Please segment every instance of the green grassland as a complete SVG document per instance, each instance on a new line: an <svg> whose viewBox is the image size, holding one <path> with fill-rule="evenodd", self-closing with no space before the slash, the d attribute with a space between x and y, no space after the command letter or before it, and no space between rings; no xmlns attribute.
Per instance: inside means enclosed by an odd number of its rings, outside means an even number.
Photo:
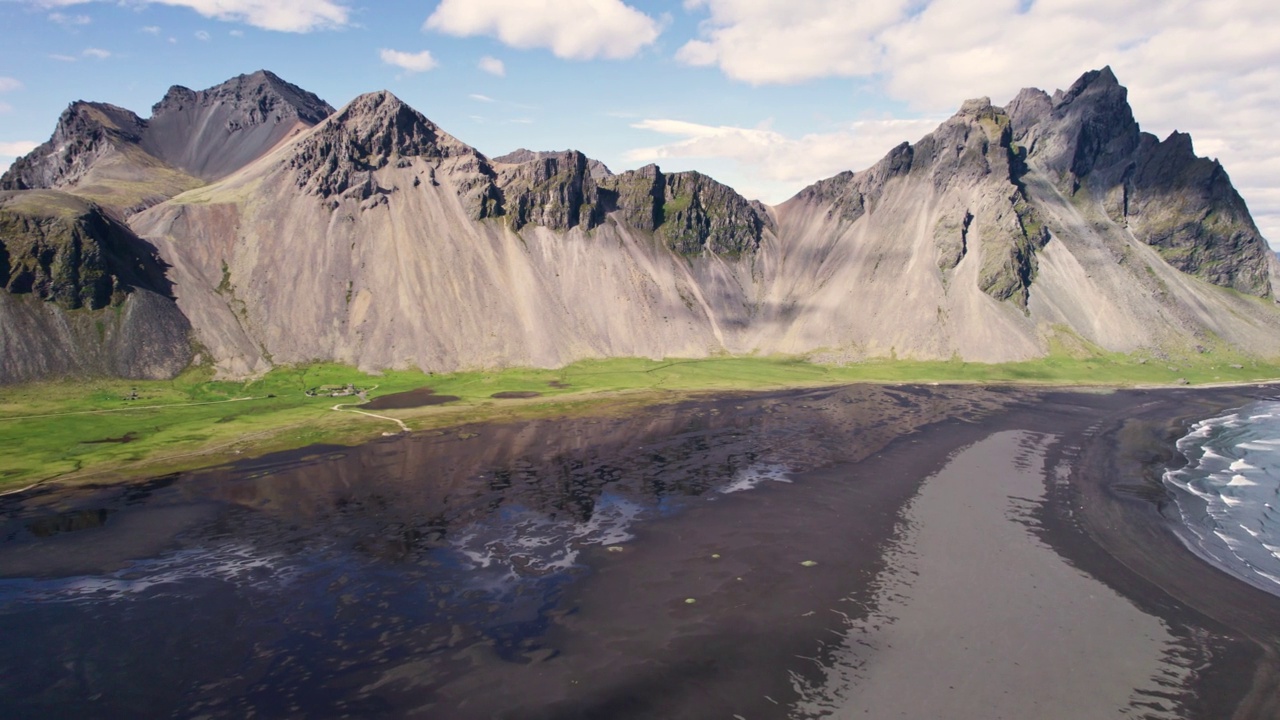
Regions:
<svg viewBox="0 0 1280 720"><path fill-rule="evenodd" d="M373 377L350 367L327 364L280 368L250 382L215 381L207 369L191 371L171 381L73 380L0 387L0 492L44 481L99 482L189 469L316 443L358 443L400 429L394 421L331 409L339 402L358 409L357 398L308 397L307 388L352 383L376 397L423 387L460 398L456 403L412 409L368 411L405 422L414 431L482 421L589 413L618 413L643 404L673 401L703 392L744 391L857 383L966 383L1119 386L1249 382L1280 378L1280 365L1209 355L1159 359L1096 353L1084 358L1062 353L1038 360L1003 364L885 360L834 366L774 357L717 357L695 360L619 359L581 362L559 369L517 369L432 375L415 370L389 371ZM542 397L519 400L495 400L493 393L536 390Z"/></svg>

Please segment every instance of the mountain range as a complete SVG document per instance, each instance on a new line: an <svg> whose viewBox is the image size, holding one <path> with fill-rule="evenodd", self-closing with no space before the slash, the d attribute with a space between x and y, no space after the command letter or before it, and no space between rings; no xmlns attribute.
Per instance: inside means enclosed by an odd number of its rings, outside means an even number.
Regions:
<svg viewBox="0 0 1280 720"><path fill-rule="evenodd" d="M700 172L666 172L653 165L617 174L578 151L517 151L492 159L449 134L387 91L361 95L340 109L264 70L200 91L173 86L146 119L115 105L75 101L64 111L50 140L13 164L0 183L0 383L64 376L170 377L193 364L211 364L222 377L253 376L276 365L331 360L370 370L407 366L432 371L519 366L554 367L584 358L786 354L832 363L882 357L1003 362L1041 357L1054 350L1171 353L1224 351L1269 359L1280 356L1280 266L1220 163L1196 156L1190 136L1175 132L1163 140L1141 131L1116 76L1107 68L1086 73L1066 91L1024 90L1004 107L976 98L915 144L903 142L872 167L819 181L777 207L755 202Z"/></svg>

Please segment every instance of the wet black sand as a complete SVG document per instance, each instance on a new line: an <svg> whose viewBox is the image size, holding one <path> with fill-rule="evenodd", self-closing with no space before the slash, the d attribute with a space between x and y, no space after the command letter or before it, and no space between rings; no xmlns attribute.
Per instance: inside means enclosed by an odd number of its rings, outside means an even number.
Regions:
<svg viewBox="0 0 1280 720"><path fill-rule="evenodd" d="M921 485L1000 432L1019 431L1037 439L1021 470L1046 478L1047 495L1018 511L1028 535L1082 575L1164 629L1170 654L1148 668L1156 689L1135 686L1127 711L1136 717L1275 718L1280 601L1203 564L1179 544L1163 514L1159 476L1185 423L1246 402L1268 390L1188 390L1091 394L972 388L851 388L715 398L656 408L624 418L585 418L474 426L344 448L313 448L235 466L127 486L36 490L0 503L0 714L5 717L257 715L261 717L758 718L794 716L803 691L820 695L866 622L938 612L892 590L903 547L937 553L917 543ZM859 716L886 687L853 684L835 716ZM1042 636L1024 638L1027 661L1051 659L1056 642L1048 623ZM784 467L792 484L765 481L744 492L719 492L736 481L767 476ZM928 676L899 678L901 694L930 691ZM967 610L976 628L994 625L994 610ZM978 649L953 654L952 665L983 662ZM1079 717L1068 708L1049 706L1044 717ZM948 565L987 561L959 551ZM1025 683L1012 689L1031 698L1039 688ZM1117 648L1143 641L1117 636Z"/></svg>

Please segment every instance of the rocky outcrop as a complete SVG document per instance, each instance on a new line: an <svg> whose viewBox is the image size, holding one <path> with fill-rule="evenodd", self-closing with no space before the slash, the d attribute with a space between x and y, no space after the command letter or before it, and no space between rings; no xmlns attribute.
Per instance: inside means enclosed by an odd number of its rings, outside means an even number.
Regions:
<svg viewBox="0 0 1280 720"><path fill-rule="evenodd" d="M1195 156L1190 136L1176 131L1163 142L1153 143L1151 136L1145 136L1129 176L1121 188L1123 194L1119 214L1136 237L1157 249L1165 260L1178 269L1218 285L1259 297L1270 297L1274 290L1269 279L1269 246L1261 236L1246 207L1220 163Z"/></svg>
<svg viewBox="0 0 1280 720"><path fill-rule="evenodd" d="M1026 163L1051 178L1060 191L1072 198L1084 193L1090 200L1101 203L1110 219L1127 227L1137 239L1155 248L1166 261L1180 270L1217 285L1260 297L1272 297L1267 247L1221 164L1195 156L1189 136L1176 132L1162 142L1149 133L1141 132L1127 101L1127 90L1119 84L1109 67L1086 73L1066 91L1050 96L1038 90L1024 89L1010 105L1014 141L1026 148Z"/></svg>
<svg viewBox="0 0 1280 720"><path fill-rule="evenodd" d="M0 190L52 189L76 186L106 155L122 152L122 148L138 145L147 124L131 111L108 104L79 101L71 104L61 115L51 139L18 160L0 178Z"/></svg>
<svg viewBox="0 0 1280 720"><path fill-rule="evenodd" d="M603 165L576 151L550 153L521 150L493 160L499 167L498 185L502 196L502 212L517 232L526 225L532 224L562 231L581 226L585 231L603 224L606 210L597 184L599 179L611 177L605 167L603 175L597 172Z"/></svg>
<svg viewBox="0 0 1280 720"><path fill-rule="evenodd" d="M825 208L827 218L839 224L853 224L874 211L894 181L923 188L942 209L931 230L938 269L944 273L957 267L966 254L976 249L981 265L976 280L979 289L996 300L1010 300L1025 310L1036 271L1036 251L1048 243L1048 232L1022 189L1023 151L1013 143L1010 115L984 98L966 101L958 113L913 145L903 142L870 169L857 173L846 172L803 189L794 200Z"/></svg>
<svg viewBox="0 0 1280 720"><path fill-rule="evenodd" d="M688 257L710 252L723 257L736 257L755 251L772 221L766 206L746 200L733 189L697 172L665 173L655 164L614 176L601 164L576 151L536 152L521 150L494 160L498 164L503 213L515 231L531 224L562 231L577 227L588 231L603 224L610 214L627 227L655 235L671 249Z"/></svg>
<svg viewBox="0 0 1280 720"><path fill-rule="evenodd" d="M621 221L630 227L654 234L673 250L683 255L694 256L710 253L727 257L736 257L752 252L759 247L765 229L771 227L772 221L766 207L747 200L731 188L697 172L664 173L654 164L635 171L627 172L602 180L607 206L616 210Z"/></svg>
<svg viewBox="0 0 1280 720"><path fill-rule="evenodd" d="M174 86L153 109L152 117L145 121L129 110L102 103L74 102L62 115L51 139L17 161L0 179L0 190L63 189L129 215L207 182L224 177L257 160L293 134L317 124L334 111L326 102L264 70L200 91Z"/></svg>
<svg viewBox="0 0 1280 720"><path fill-rule="evenodd" d="M496 174L487 159L477 151L443 131L419 112L406 105L391 93L383 91L361 95L329 118L294 146L287 164L294 171L297 188L326 199L341 195L365 199L375 194L392 191L379 185L374 173L388 166L409 167L415 160L423 162L428 182L438 184L437 174L448 175L473 220L480 220L500 213L501 203Z"/></svg>
<svg viewBox="0 0 1280 720"><path fill-rule="evenodd" d="M493 162L499 164L523 164L546 158L560 157L577 151L534 151L522 148L499 157L493 158ZM589 174L593 179L598 181L614 175L602 161L591 158L586 158L587 166Z"/></svg>
<svg viewBox="0 0 1280 720"><path fill-rule="evenodd" d="M910 144L904 142L893 149L880 161L867 170L860 172L845 171L833 177L818 182L800 191L795 199L799 201L827 207L828 216L849 223L855 222L871 209L882 193L887 182L892 179L906 174L912 170L914 149Z"/></svg>
<svg viewBox="0 0 1280 720"><path fill-rule="evenodd" d="M0 346L0 383L70 375L110 375L135 378L169 378L183 370L191 362L190 325L173 301L162 264L153 248L96 206L65 192L41 190L0 193Z"/></svg>
<svg viewBox="0 0 1280 720"><path fill-rule="evenodd" d="M160 261L152 249L123 225L111 218L98 207L69 194L54 191L0 192L0 287L12 294L30 294L68 310L83 308L98 309L122 303L127 293L140 288L167 295L169 290Z"/></svg>

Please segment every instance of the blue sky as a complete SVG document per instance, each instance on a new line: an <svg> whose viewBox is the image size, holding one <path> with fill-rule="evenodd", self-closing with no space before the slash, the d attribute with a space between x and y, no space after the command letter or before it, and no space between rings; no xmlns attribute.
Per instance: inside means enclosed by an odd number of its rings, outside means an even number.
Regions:
<svg viewBox="0 0 1280 720"><path fill-rule="evenodd" d="M625 0L440 0L375 3L363 0L0 0L0 167L50 134L60 112L74 99L106 101L146 115L171 84L203 89L241 73L267 68L339 107L360 93L388 88L457 137L492 156L514 149L579 149L620 171L654 161L669 170L700 169L752 196L778 203L812 181L872 163L900 140L916 141L970 97L986 95L1003 104L1022 87L1063 88L1084 71L1110 64L1127 87L1141 126L1163 137L1175 128L1192 134L1199 153L1221 158L1268 236L1280 239L1280 140L1271 129L1280 99L1280 4L1250 0L1134 0L1117 7L1109 0Z"/></svg>

